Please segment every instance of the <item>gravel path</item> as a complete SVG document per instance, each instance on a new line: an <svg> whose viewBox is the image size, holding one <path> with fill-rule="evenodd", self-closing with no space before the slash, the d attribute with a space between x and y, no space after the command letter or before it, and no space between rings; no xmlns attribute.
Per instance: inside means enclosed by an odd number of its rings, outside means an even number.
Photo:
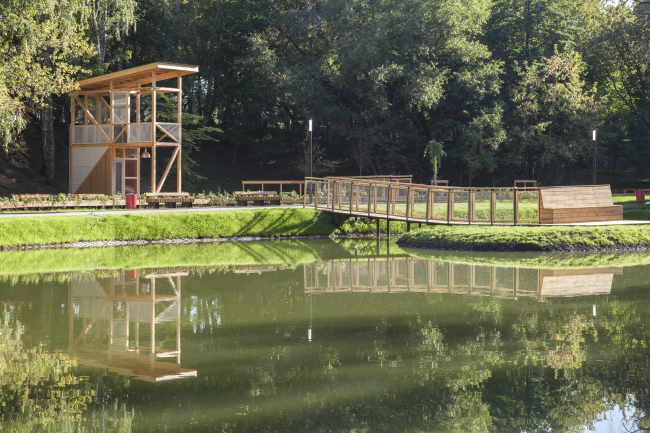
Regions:
<svg viewBox="0 0 650 433"><path fill-rule="evenodd" d="M207 207L185 208L146 209L124 210L98 210L51 212L24 212L0 213L0 218L48 217L69 216L87 216L110 215L133 214L175 213L196 212L216 212L242 210L252 210L282 208L302 208L302 205L286 205L284 206L260 206L238 207Z"/></svg>

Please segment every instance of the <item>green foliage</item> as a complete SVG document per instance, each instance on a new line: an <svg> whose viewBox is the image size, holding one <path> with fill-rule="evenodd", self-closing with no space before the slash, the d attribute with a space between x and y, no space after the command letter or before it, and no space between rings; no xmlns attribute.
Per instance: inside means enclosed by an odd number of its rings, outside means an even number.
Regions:
<svg viewBox="0 0 650 433"><path fill-rule="evenodd" d="M34 2L10 1L0 3L0 87L0 144L6 152L10 144L26 126L25 116L27 112L35 112L46 105L49 95L67 93L73 89L73 77L84 70L79 65L79 61L90 52L90 46L83 35L84 25L78 21L79 17L85 14L86 8L83 0L68 0L62 1L45 0Z"/></svg>
<svg viewBox="0 0 650 433"><path fill-rule="evenodd" d="M526 156L529 172L538 177L542 175L554 183L560 181L563 177L562 170L590 153L590 141L585 139L595 127L600 107L593 90L586 90L583 78L583 66L579 55L575 53L556 54L552 57L520 66L515 63L515 71L520 75L520 81L513 89L512 100L514 105L512 115L511 146L516 148L515 152Z"/></svg>

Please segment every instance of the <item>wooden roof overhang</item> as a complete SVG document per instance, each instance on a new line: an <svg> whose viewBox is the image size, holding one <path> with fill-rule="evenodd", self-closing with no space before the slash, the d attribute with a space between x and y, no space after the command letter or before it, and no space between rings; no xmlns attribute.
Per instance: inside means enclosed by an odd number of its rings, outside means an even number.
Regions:
<svg viewBox="0 0 650 433"><path fill-rule="evenodd" d="M161 62L157 62L149 64L78 81L79 91L84 93L95 92L99 93L108 92L111 88L111 81L113 90L124 90L152 83L153 72L155 73L156 81L160 81L181 76L192 74L198 72L198 66Z"/></svg>

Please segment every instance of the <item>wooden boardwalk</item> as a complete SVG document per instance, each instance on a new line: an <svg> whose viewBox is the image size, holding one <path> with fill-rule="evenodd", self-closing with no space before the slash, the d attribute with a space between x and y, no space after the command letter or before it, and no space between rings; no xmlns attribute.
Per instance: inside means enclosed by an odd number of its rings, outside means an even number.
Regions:
<svg viewBox="0 0 650 433"><path fill-rule="evenodd" d="M409 179L397 180L346 178L312 178L305 178L305 194L303 198L303 207L309 207L329 213L350 217L362 217L379 220L406 222L409 228L411 224L442 225L524 225L528 226L551 225L622 225L649 224L649 221L613 221L581 222L579 218L556 221L552 224L540 224L540 190L536 187L488 188L452 187L406 183ZM589 194L592 187L572 187L572 189L582 188ZM580 205L583 197L575 196L575 201ZM593 188L605 188L605 185ZM588 208L574 209L580 211ZM544 187L544 191L552 189Z"/></svg>

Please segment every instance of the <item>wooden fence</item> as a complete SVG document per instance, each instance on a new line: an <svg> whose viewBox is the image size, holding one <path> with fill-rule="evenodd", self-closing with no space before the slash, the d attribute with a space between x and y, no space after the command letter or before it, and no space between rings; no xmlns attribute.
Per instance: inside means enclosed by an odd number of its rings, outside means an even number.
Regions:
<svg viewBox="0 0 650 433"><path fill-rule="evenodd" d="M311 178L305 179L305 194L303 198L303 207L311 207L333 213L409 222L433 224L504 224L539 223L539 188L486 188L452 187L411 184L396 181L368 180L352 178Z"/></svg>

